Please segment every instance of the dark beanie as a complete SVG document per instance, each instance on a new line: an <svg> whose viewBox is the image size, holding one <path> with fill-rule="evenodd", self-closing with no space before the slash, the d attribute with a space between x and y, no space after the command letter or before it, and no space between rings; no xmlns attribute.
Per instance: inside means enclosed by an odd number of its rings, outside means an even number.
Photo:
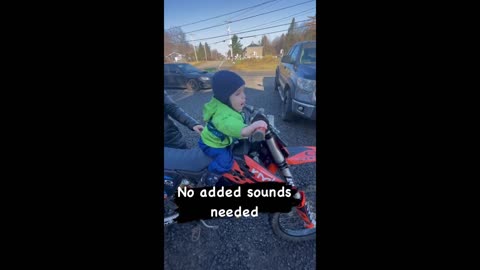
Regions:
<svg viewBox="0 0 480 270"><path fill-rule="evenodd" d="M214 95L214 97L223 103L230 106L229 97L237 90L242 86L245 85L245 81L241 77L235 73L227 70L222 70L215 73L212 79L212 88Z"/></svg>

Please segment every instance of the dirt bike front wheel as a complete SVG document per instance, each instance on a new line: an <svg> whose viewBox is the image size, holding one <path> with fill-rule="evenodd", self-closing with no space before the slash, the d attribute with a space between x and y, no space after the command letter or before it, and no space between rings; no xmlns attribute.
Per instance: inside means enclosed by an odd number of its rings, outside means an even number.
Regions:
<svg viewBox="0 0 480 270"><path fill-rule="evenodd" d="M303 221L300 216L297 212L297 208L293 207L290 212L286 213L275 213L271 215L270 220L274 233L278 236L285 240L292 241L301 241L314 240L316 237L316 202L315 193L307 190L305 190L307 196L307 200L308 208L310 212L310 216L313 220L315 225L311 228L306 228Z"/></svg>
<svg viewBox="0 0 480 270"><path fill-rule="evenodd" d="M285 215L285 213L274 213L271 217L271 223L274 233L278 236L285 240L292 241L302 241L315 240L316 236L316 227L310 229L298 227L294 228L289 228L289 226L283 225L281 221L281 215Z"/></svg>

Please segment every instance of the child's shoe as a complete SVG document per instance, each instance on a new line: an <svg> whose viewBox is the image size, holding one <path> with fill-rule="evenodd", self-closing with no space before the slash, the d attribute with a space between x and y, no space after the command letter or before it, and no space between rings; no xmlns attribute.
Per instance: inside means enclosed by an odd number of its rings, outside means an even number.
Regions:
<svg viewBox="0 0 480 270"><path fill-rule="evenodd" d="M217 174L209 172L206 172L202 177L199 183L199 186L216 186L214 185L218 182L222 175Z"/></svg>

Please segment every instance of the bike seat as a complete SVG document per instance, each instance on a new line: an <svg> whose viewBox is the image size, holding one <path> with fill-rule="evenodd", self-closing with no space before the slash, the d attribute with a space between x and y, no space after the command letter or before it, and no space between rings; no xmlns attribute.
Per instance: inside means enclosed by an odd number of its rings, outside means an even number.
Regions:
<svg viewBox="0 0 480 270"><path fill-rule="evenodd" d="M212 159L205 155L200 148L186 149L179 149L164 147L164 169L173 170L180 170L197 172L206 169L210 163L211 163Z"/></svg>

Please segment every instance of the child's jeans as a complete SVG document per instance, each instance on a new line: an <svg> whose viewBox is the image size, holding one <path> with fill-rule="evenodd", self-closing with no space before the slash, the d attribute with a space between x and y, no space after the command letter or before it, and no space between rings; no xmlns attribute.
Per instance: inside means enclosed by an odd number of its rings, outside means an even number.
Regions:
<svg viewBox="0 0 480 270"><path fill-rule="evenodd" d="M209 172L221 175L225 173L230 171L233 166L233 155L231 147L221 148L213 148L203 143L204 142L200 139L198 143L202 151L208 156L213 159L213 160L208 167Z"/></svg>

